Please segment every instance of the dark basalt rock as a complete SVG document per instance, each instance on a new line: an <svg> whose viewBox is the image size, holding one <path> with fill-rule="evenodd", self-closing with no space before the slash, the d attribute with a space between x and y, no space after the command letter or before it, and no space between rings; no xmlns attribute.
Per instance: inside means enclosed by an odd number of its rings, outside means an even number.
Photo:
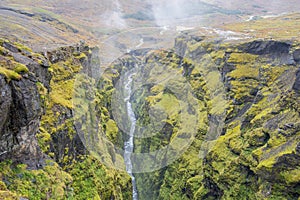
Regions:
<svg viewBox="0 0 300 200"><path fill-rule="evenodd" d="M79 155L84 155L86 152L84 145L81 139L78 134L79 134L78 130L77 130L81 125L74 126L73 124L69 126L72 130L76 130L76 134L73 135L75 136L70 137L70 132L68 129L64 129L58 130L53 134L51 135L52 139L52 141L50 144L50 152L54 152L55 156L55 160L61 165L65 165L67 163L62 162L63 158L67 155L71 158L75 158ZM64 122L68 120L72 120L74 116L72 111L71 109L60 106L55 106L54 110L58 110L62 113L64 113L65 114L59 116L58 119L57 123L54 124L55 127L61 126ZM67 148L69 149L67 153L66 154L65 149Z"/></svg>
<svg viewBox="0 0 300 200"><path fill-rule="evenodd" d="M257 40L255 41L241 45L240 50L241 50L248 53L260 55L271 54L285 54L289 53L289 52L291 45L287 43L283 42L270 40L268 41L261 40Z"/></svg>
<svg viewBox="0 0 300 200"><path fill-rule="evenodd" d="M82 72L94 77L100 74L98 53L99 49L95 48L91 49L83 43L75 46L62 47L54 51L45 53L45 57L39 54L39 63L31 54L27 55L22 54L14 45L8 42L4 42L3 47L7 50L7 54L12 57L18 63L26 65L30 73L23 74L21 80L7 80L4 76L0 74L0 106L1 110L0 121L0 162L9 159L16 163L22 163L27 164L28 168L35 169L43 165L43 160L45 156L40 149L36 137L40 127L40 120L43 114L43 109L40 96L37 85L37 81L41 83L51 92L50 81L52 76L48 69L49 65L49 60L53 63L73 59L76 52L80 55L83 51L86 56L78 58L78 62L83 66ZM63 158L66 146L69 150L68 155L75 158L79 154L85 154L85 149L77 133L73 137L69 137L68 130L62 129L51 135L53 141L50 143L50 151L55 153L56 160L60 161ZM72 120L73 116L72 109L59 105L55 105L53 109L64 114L60 115L57 122L54 126L58 126L65 123L66 120ZM75 129L71 124L69 129Z"/></svg>
<svg viewBox="0 0 300 200"><path fill-rule="evenodd" d="M294 51L293 54L293 59L296 61L294 62L300 63L300 49L298 49Z"/></svg>
<svg viewBox="0 0 300 200"><path fill-rule="evenodd" d="M300 68L299 68L296 73L296 78L294 83L293 88L297 93L300 93Z"/></svg>
<svg viewBox="0 0 300 200"><path fill-rule="evenodd" d="M0 103L1 110L0 123L0 161L7 159L12 159L13 161L25 163L31 168L36 168L41 164L39 160L43 158L37 143L37 140L35 136L39 128L39 119L42 113L42 110L40 104L40 98L36 84L36 79L31 75L27 78L23 78L19 81L15 81L13 80L9 83L6 82L3 76L0 76L0 86L1 90Z"/></svg>
<svg viewBox="0 0 300 200"><path fill-rule="evenodd" d="M12 52L16 53L19 52L18 48L12 44L7 42L4 42L3 45L3 47L7 49Z"/></svg>
<svg viewBox="0 0 300 200"><path fill-rule="evenodd" d="M175 39L175 43L174 47L175 53L179 55L180 57L184 57L187 49L187 42L197 43L203 41L204 39L205 38L201 36L189 35L186 32ZM205 50L202 48L200 48L193 52L192 58L193 56L195 57L203 54L206 53L202 51Z"/></svg>
<svg viewBox="0 0 300 200"><path fill-rule="evenodd" d="M0 74L0 89L1 93L0 98L0 106L1 110L0 123L0 162L10 158L14 162L27 164L28 168L34 169L40 167L43 163L44 156L39 147L36 136L40 126L40 121L43 111L40 96L37 85L37 82L41 82L45 87L50 88L50 83L51 75L47 68L38 63L35 58L32 57L31 53L23 54L25 52L19 50L15 45L9 42L3 42L2 46L6 49L7 53L3 56L9 56L13 57L14 61L27 66L29 73L22 74L22 78L19 80L9 80L4 76ZM40 55L42 60L48 60Z"/></svg>
<svg viewBox="0 0 300 200"><path fill-rule="evenodd" d="M7 84L3 75L0 75L0 89L1 93L0 100L0 110L1 108L0 122L1 136L4 131L4 124L6 124L9 119L9 113L12 101L11 89L9 85ZM3 149L1 149L2 145L0 142L0 157L2 152L6 151ZM1 140L0 140L1 142L3 141Z"/></svg>
<svg viewBox="0 0 300 200"><path fill-rule="evenodd" d="M246 43L240 46L239 49L247 53L255 54L258 55L262 55L268 57L270 62L273 64L278 65L293 65L295 62L292 55L289 52L292 44L285 42L269 40L257 40L249 43Z"/></svg>
<svg viewBox="0 0 300 200"><path fill-rule="evenodd" d="M175 39L175 45L174 47L175 51L179 56L184 57L187 47L187 43L186 42L188 39L186 35L183 35Z"/></svg>
<svg viewBox="0 0 300 200"><path fill-rule="evenodd" d="M40 64L32 59L19 53L11 53L11 54L16 62L26 65L30 72L32 72L37 80L35 81L41 82L48 90L50 87L51 74L48 70L49 66L50 68L49 62L45 59L47 58L42 58L42 63Z"/></svg>

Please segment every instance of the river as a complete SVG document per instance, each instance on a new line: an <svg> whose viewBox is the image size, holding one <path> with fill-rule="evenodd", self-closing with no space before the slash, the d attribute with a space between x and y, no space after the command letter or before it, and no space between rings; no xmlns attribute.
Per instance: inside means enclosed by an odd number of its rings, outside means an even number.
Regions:
<svg viewBox="0 0 300 200"><path fill-rule="evenodd" d="M129 137L127 141L125 141L124 146L125 151L124 152L124 157L126 169L127 172L130 176L132 180L132 185L133 189L132 194L133 192L133 200L138 200L138 194L135 177L134 176L132 172L132 163L131 156L133 152L134 146L134 140L133 142L136 122L136 118L131 105L130 98L132 91L132 86L133 76L136 74L131 71L130 71L126 73L127 80L125 80L125 88L124 86L125 92L125 96L124 100L126 104L128 117L130 122L130 128Z"/></svg>

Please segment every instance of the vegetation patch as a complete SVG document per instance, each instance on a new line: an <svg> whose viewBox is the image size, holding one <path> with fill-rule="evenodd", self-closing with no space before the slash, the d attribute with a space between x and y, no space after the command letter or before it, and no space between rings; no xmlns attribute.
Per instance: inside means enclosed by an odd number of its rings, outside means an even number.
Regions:
<svg viewBox="0 0 300 200"><path fill-rule="evenodd" d="M3 67L0 67L0 74L4 75L6 78L8 82L12 80L19 80L23 77L21 75L16 72L12 70L7 69Z"/></svg>
<svg viewBox="0 0 300 200"><path fill-rule="evenodd" d="M238 63L240 64L247 63L247 64L255 62L258 57L257 55L254 55L246 53L231 53L229 59L228 58L227 62L232 63Z"/></svg>

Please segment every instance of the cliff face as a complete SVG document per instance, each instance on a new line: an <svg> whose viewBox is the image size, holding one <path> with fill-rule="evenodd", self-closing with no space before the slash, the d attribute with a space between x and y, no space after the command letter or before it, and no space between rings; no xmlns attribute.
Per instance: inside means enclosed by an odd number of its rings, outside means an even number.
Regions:
<svg viewBox="0 0 300 200"><path fill-rule="evenodd" d="M200 37L184 35L176 39L175 52L153 51L146 54L139 65L141 69L137 76L135 86L141 81L145 84L137 90L132 100L137 118L137 133L151 134L146 131L154 122L154 127L162 127L158 130L155 129L152 138L135 138L136 152L152 152L172 143L177 138L189 138L189 132L193 127L192 118L183 112L185 104L181 96L177 94L176 87L181 87L181 94L185 93L186 85L190 85L197 101L199 116L197 127L193 142L186 152L180 158L170 165L155 172L136 174L139 193L141 199L291 199L297 199L299 195L299 92L298 88L299 76L299 62L296 55L300 46L296 43L270 40L256 40L248 42L234 44L218 43L204 40ZM174 83L174 73L186 78L185 85L181 82L179 77ZM161 165L171 158L166 154L162 154ZM142 163L142 167L147 170L147 163ZM171 86L163 82L170 81ZM190 128L185 130L185 124Z"/></svg>
<svg viewBox="0 0 300 200"><path fill-rule="evenodd" d="M63 47L56 50L45 52L41 54L33 52L29 48L17 43L1 40L0 71L0 84L1 92L0 105L1 109L0 160L0 199L16 199L20 197L43 199L63 199L70 198L83 199L98 198L109 199L113 198L126 199L131 195L131 185L129 176L115 170L109 170L87 152L76 130L73 109L74 84L79 73L88 75L85 80L90 83L94 80L92 75L98 73L95 66L99 67L98 48L90 48L82 43L78 45Z"/></svg>
<svg viewBox="0 0 300 200"><path fill-rule="evenodd" d="M238 50L227 52L223 67L221 64L221 70L230 66L230 70L223 72L225 87L229 94L228 99L229 109L226 114L225 123L222 134L216 141L205 159L204 166L204 183L208 189L205 198L216 194L221 198L242 198L247 197L251 199L269 199L274 198L295 199L299 198L299 150L299 94L296 88L299 65L293 56L299 47L292 47L291 43L271 41L255 41L235 46ZM228 190L228 186L236 190Z"/></svg>
<svg viewBox="0 0 300 200"><path fill-rule="evenodd" d="M91 74L91 68L92 50L89 54L89 47L81 45L76 46L64 47L51 52L45 52L44 55L34 53L28 48L19 44L2 41L2 49L1 60L3 64L1 78L2 103L3 113L1 117L1 142L1 160L10 159L26 164L31 168L37 168L42 167L38 160L43 160L43 154L38 144L37 138L42 141L45 136L45 131L54 127L62 126L73 117L70 105L71 101L64 104L61 102L66 101L65 96L59 96L63 93L68 93L72 95L72 88L62 88L67 80L73 80L82 67L82 73ZM64 154L65 148L70 144L70 153L73 154L72 160L78 154L84 154L84 148L78 136L70 139L70 133L66 130L62 129L57 131L50 136L51 141L47 141L47 145L51 146L51 150L56 156L57 161L61 160ZM54 68L58 62L70 65L63 71L56 72L55 70L62 70L62 68ZM47 121L46 117L55 117L51 114L56 109L61 117L57 116L57 120ZM78 71L72 71L72 65L76 65ZM46 143L41 142L44 151ZM74 147L75 142L77 145L77 151ZM62 91L65 89L70 89L71 91Z"/></svg>
<svg viewBox="0 0 300 200"><path fill-rule="evenodd" d="M36 168L42 163L39 163L43 156L37 144L36 133L38 132L40 124L40 118L42 114L42 107L40 99L40 95L38 90L37 83L42 82L49 86L50 74L47 69L48 66L44 57L35 55L23 46L21 45L15 45L6 41L1 41L1 73L0 77L1 97L1 122L0 126L1 132L1 142L0 147L1 151L0 160L11 159L19 162L28 164L29 167Z"/></svg>
<svg viewBox="0 0 300 200"><path fill-rule="evenodd" d="M130 177L124 173L104 166L103 162L110 160L115 164L122 161L120 153L112 148L112 144L122 149L127 124L120 124L126 113L117 100L114 92L120 88L119 82L125 73L139 65L139 69L135 71L133 93L131 100L137 120L136 133L153 136L149 138L135 137L135 152L147 153L158 150L169 144L191 138L188 148L183 152L176 145L172 146L175 154L158 155L160 169L154 172L135 174L140 199L299 199L299 166L300 94L299 43L293 42L266 40L255 40L241 43L214 42L202 37L185 34L176 39L174 50L167 51L146 49L132 52L117 60L106 69L102 77L97 77L99 67L98 49L89 47L83 44L65 47L42 53L35 53L21 44L1 40L0 71L0 86L1 90L0 105L2 114L0 118L0 179L0 198L5 196L47 199L89 199L93 198L110 199L131 199L131 186ZM90 150L97 159L88 152L83 143L91 128L95 128L97 136L107 137L108 152L103 151L103 147L95 142ZM137 162L137 169L150 170L152 166L148 163ZM166 164L177 152L183 153L169 165ZM89 121L96 122L91 126Z"/></svg>

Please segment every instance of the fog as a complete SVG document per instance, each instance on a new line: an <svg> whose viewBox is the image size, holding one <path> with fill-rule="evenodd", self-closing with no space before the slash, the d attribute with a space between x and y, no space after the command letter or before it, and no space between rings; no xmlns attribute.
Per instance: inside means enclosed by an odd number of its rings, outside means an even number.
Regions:
<svg viewBox="0 0 300 200"><path fill-rule="evenodd" d="M102 14L100 18L101 22L104 22L106 26L113 28L122 29L127 28L126 20L125 20L122 18L123 14L123 10L122 6L119 1L120 0L114 0L109 2L111 3L109 5L108 3L106 10L105 8L104 14Z"/></svg>
<svg viewBox="0 0 300 200"><path fill-rule="evenodd" d="M149 0L149 4L150 3L152 7L152 11L154 16L157 23L157 24L162 26L164 25L168 25L173 21L177 19L182 18L186 15L184 8L181 6L183 5L185 0L174 0L170 2L171 1L165 0L160 1L158 0Z"/></svg>
<svg viewBox="0 0 300 200"><path fill-rule="evenodd" d="M181 25L192 22L201 24L201 17L208 16L212 14L223 14L228 16L241 15L267 15L271 14L275 15L284 13L289 12L300 12L300 7L299 0L255 0L251 1L241 0L177 0L168 1L170 0L145 0L151 6L151 11L158 26L163 26L177 24L180 20L183 21ZM219 21L226 20L221 18L220 18ZM121 1L129 3L127 2L129 1L123 0Z"/></svg>

